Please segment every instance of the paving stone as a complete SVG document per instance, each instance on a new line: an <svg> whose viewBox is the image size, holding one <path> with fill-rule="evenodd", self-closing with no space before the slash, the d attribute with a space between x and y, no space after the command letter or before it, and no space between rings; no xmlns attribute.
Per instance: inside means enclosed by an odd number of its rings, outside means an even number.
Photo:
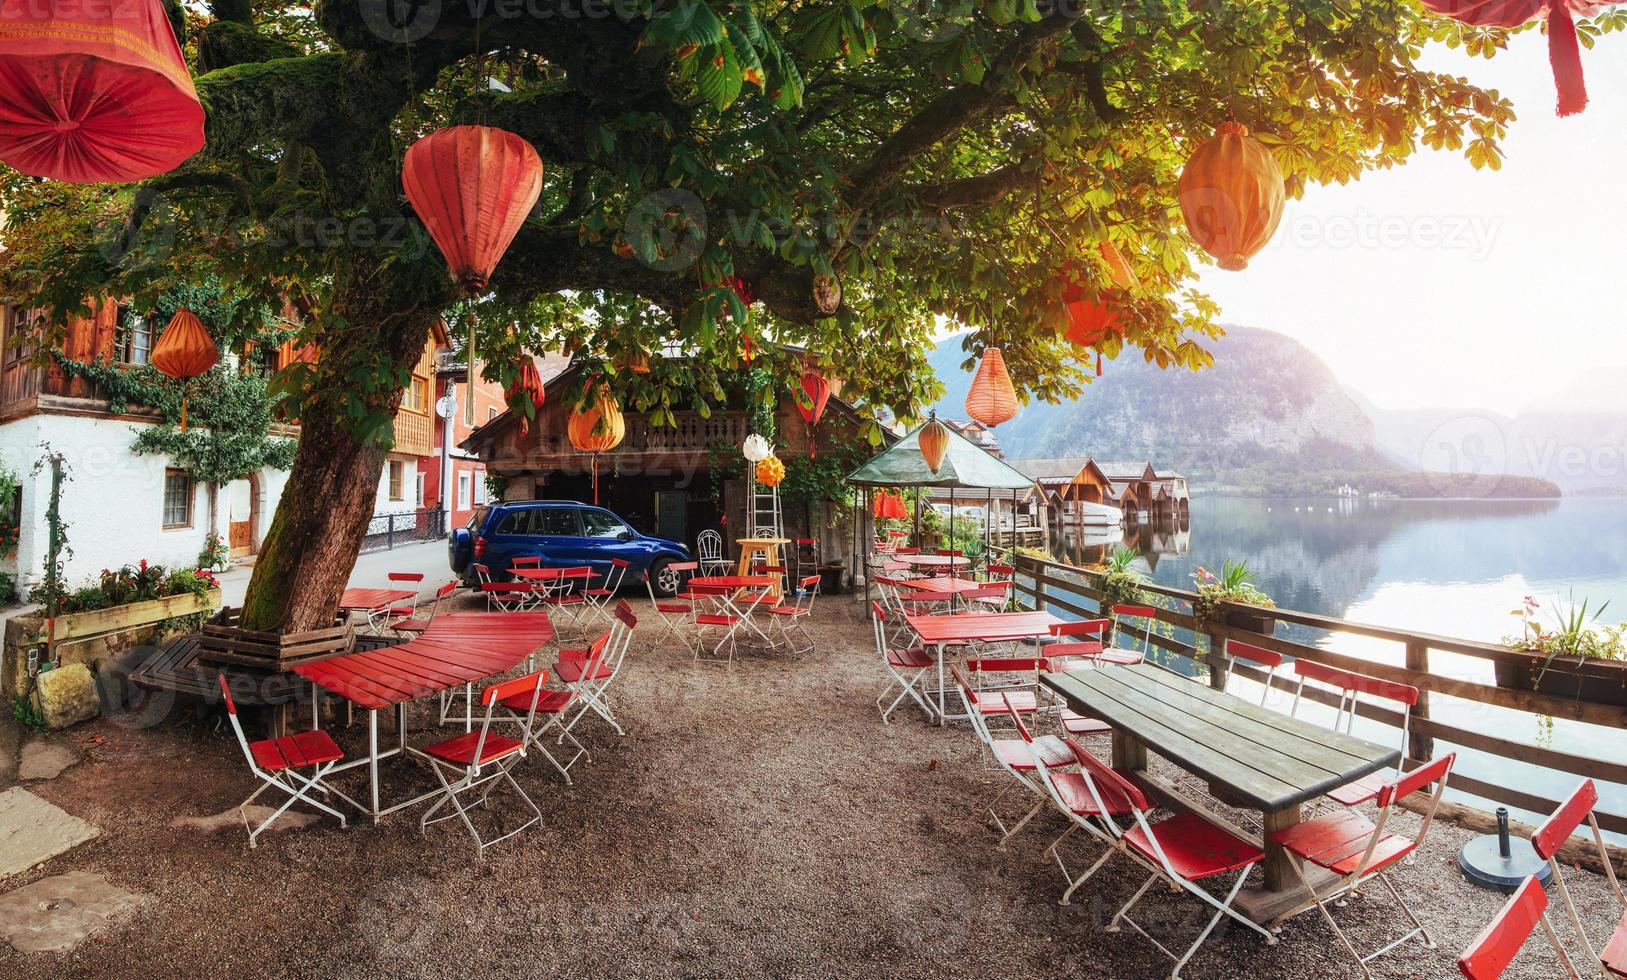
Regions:
<svg viewBox="0 0 1627 980"><path fill-rule="evenodd" d="M244 818L236 807L214 815L177 817L170 821L170 826L183 829L191 829L212 833L225 829L234 829L246 833ZM290 810L285 812L266 832L291 830L308 826L322 819L321 815ZM256 827L272 815L275 810L271 807L254 804L246 808L248 820Z"/></svg>
<svg viewBox="0 0 1627 980"><path fill-rule="evenodd" d="M67 952L148 901L149 897L130 892L110 883L100 874L75 870L66 874L45 878L0 897L0 936L22 953Z"/></svg>
<svg viewBox="0 0 1627 980"><path fill-rule="evenodd" d="M48 738L36 737L24 743L17 774L18 779L24 781L53 779L80 760L79 754L68 746Z"/></svg>
<svg viewBox="0 0 1627 980"><path fill-rule="evenodd" d="M24 871L96 837L100 832L93 826L20 787L15 787L0 793L0 879Z"/></svg>

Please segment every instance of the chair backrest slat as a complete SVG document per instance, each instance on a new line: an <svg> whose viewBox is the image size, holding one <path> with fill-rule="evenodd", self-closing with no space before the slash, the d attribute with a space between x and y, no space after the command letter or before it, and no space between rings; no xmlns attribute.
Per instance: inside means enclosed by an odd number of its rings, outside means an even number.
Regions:
<svg viewBox="0 0 1627 980"><path fill-rule="evenodd" d="M1387 807L1404 799L1421 788L1445 779L1455 761L1455 753L1449 753L1415 769L1386 784L1380 791L1376 802L1379 807Z"/></svg>
<svg viewBox="0 0 1627 980"><path fill-rule="evenodd" d="M1134 808L1142 813L1149 813L1153 808L1140 789L1113 769L1108 764L1092 754L1071 737L1064 742L1072 752L1082 771L1096 785L1099 792L1104 797L1121 792Z"/></svg>
<svg viewBox="0 0 1627 980"><path fill-rule="evenodd" d="M1547 894L1534 875L1523 882L1499 912L1457 959L1458 969L1467 980L1496 980L1503 975L1531 934L1541 925L1571 978L1577 977L1573 967L1544 918L1548 902Z"/></svg>
<svg viewBox="0 0 1627 980"><path fill-rule="evenodd" d="M1280 666L1283 660L1282 654L1240 641L1229 639L1225 643L1225 652L1228 657L1234 660L1245 660L1264 665L1273 669Z"/></svg>
<svg viewBox="0 0 1627 980"><path fill-rule="evenodd" d="M631 630L637 626L637 618L629 602L625 599L620 599L617 604L614 616Z"/></svg>
<svg viewBox="0 0 1627 980"><path fill-rule="evenodd" d="M1545 859L1551 858L1587 817L1597 804L1598 798L1596 787L1591 779L1584 779L1571 795L1533 834L1531 841L1538 855Z"/></svg>
<svg viewBox="0 0 1627 980"><path fill-rule="evenodd" d="M1101 636L1111 627L1111 620L1104 618L1096 619L1057 623L1050 627L1050 634L1057 637L1072 636Z"/></svg>
<svg viewBox="0 0 1627 980"><path fill-rule="evenodd" d="M487 686L482 692L481 701L482 706L488 706L495 702L535 689L539 684L539 674L542 683L546 683L547 671L538 672Z"/></svg>

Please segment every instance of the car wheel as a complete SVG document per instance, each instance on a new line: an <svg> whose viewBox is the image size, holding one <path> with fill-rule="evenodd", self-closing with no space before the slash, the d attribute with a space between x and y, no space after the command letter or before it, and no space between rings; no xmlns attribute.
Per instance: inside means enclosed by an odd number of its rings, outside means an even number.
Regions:
<svg viewBox="0 0 1627 980"><path fill-rule="evenodd" d="M670 559L661 558L657 560L652 566L649 573L650 579L658 596L665 597L671 597L677 593L681 584L679 572L672 567L673 563Z"/></svg>

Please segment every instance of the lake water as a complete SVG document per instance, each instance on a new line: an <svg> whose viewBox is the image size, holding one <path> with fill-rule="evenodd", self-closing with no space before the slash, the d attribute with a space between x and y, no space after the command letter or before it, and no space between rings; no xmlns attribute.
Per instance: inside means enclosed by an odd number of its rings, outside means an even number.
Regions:
<svg viewBox="0 0 1627 980"><path fill-rule="evenodd" d="M1281 607L1379 625L1495 643L1520 629L1511 613L1528 594L1543 602L1543 620L1573 597L1609 605L1601 622L1627 620L1627 499L1518 500L1248 499L1194 497L1189 527L1145 527L1128 531L1096 532L1052 544L1059 559L1085 565L1120 543L1142 552L1144 570L1158 584L1191 589L1191 574L1200 565L1216 570L1225 559L1244 560L1258 573L1258 584ZM1436 695L1432 715L1442 722L1573 753L1627 762L1627 735L1566 719L1550 722L1520 713ZM1459 751L1458 768L1467 775L1562 800L1580 777L1437 742L1437 751ZM1403 656L1398 644L1279 625L1279 635L1369 659L1400 665ZM1433 651L1430 664L1434 672L1491 683L1489 662ZM1627 787L1600 784L1603 809L1627 814ZM1387 744L1395 741L1395 730L1358 719L1357 732ZM1497 804L1456 793L1454 797L1490 810ZM1515 816L1530 821L1544 816L1513 810Z"/></svg>

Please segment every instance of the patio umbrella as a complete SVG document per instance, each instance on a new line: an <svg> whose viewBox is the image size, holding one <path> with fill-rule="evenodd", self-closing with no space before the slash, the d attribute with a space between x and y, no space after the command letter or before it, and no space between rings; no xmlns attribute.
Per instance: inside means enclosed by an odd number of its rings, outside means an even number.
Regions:
<svg viewBox="0 0 1627 980"><path fill-rule="evenodd" d="M38 2L0 3L0 160L24 174L79 183L135 181L170 171L201 149L204 143L204 114L163 6L157 0L99 3Z"/></svg>

